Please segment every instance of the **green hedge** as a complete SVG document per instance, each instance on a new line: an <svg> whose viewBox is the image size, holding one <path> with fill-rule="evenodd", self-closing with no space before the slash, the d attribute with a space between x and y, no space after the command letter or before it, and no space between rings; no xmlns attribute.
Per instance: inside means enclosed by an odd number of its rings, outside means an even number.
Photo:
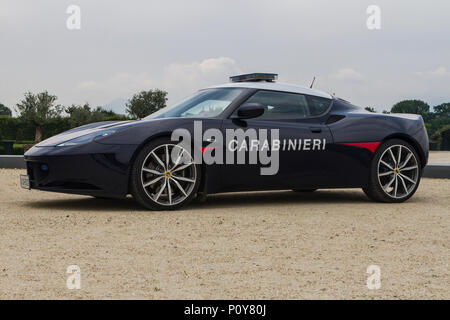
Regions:
<svg viewBox="0 0 450 320"><path fill-rule="evenodd" d="M431 138L432 139L437 141L439 145L439 150L446 151L450 151L450 124L443 127L434 133Z"/></svg>
<svg viewBox="0 0 450 320"><path fill-rule="evenodd" d="M23 145L28 144L33 144L35 137L35 127L33 124L24 122L20 119L7 116L0 116L0 154L4 154L4 148L1 141L6 140L11 140L15 141L13 154L23 154ZM72 128L70 117L62 117L53 119L43 126L42 131L43 137L41 138L45 139L68 130ZM104 117L103 121L122 121L129 120L125 115L109 115Z"/></svg>
<svg viewBox="0 0 450 320"><path fill-rule="evenodd" d="M21 145L28 144L34 144L34 140L16 140L15 143L18 144L23 144Z"/></svg>
<svg viewBox="0 0 450 320"><path fill-rule="evenodd" d="M19 120L16 118L8 117L4 116L0 116L0 140L16 140L17 132L19 128Z"/></svg>
<svg viewBox="0 0 450 320"><path fill-rule="evenodd" d="M13 147L13 154L16 155L20 155L24 154L24 148L23 144L14 144Z"/></svg>
<svg viewBox="0 0 450 320"><path fill-rule="evenodd" d="M57 118L50 121L50 122L43 126L42 130L43 135L43 139L46 139L50 137L60 133L68 130L71 129L70 120L70 118L66 117L64 118ZM20 140L18 139L25 140L29 140L28 137L24 136L16 139ZM32 139L30 140L34 140L34 134L33 132Z"/></svg>
<svg viewBox="0 0 450 320"><path fill-rule="evenodd" d="M3 116L0 116L0 140L14 140L18 143L25 144L33 143L35 136L35 127L33 124L22 122L19 118L15 118ZM57 118L53 119L42 127L43 139L45 139L68 130L72 128L69 116L62 118ZM128 120L127 116L118 115L105 117L104 121L121 121Z"/></svg>
<svg viewBox="0 0 450 320"><path fill-rule="evenodd" d="M34 140L35 131L35 127L31 124L24 123L17 118L7 117L0 117L0 140Z"/></svg>
<svg viewBox="0 0 450 320"><path fill-rule="evenodd" d="M24 153L24 148L23 144L14 144L13 147L13 155L23 155ZM4 149L3 145L0 145L0 155L3 155L4 153Z"/></svg>

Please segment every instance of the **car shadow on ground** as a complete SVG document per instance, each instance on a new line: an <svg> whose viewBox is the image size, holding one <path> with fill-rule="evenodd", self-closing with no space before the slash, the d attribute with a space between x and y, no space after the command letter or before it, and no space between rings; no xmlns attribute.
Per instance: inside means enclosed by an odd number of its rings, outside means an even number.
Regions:
<svg viewBox="0 0 450 320"><path fill-rule="evenodd" d="M185 208L186 210L193 209L198 210L220 208L257 207L264 207L282 205L294 205L329 204L360 203L369 201L365 194L356 190L354 191L341 191L337 190L329 191L323 191L319 190L314 192L273 191L267 192L232 193L209 195L206 202L195 201Z"/></svg>
<svg viewBox="0 0 450 320"><path fill-rule="evenodd" d="M195 200L181 210L210 210L228 208L251 207L266 207L282 205L308 205L315 204L319 205L328 204L361 203L365 203L369 201L367 197L360 190L328 190L324 191L321 190L314 192L273 191L240 193L232 193L209 195L205 202ZM103 211L144 211L146 210L130 197L122 199L101 199L89 197L72 198L31 201L27 201L23 204L29 208L38 209L71 210L88 211L86 210Z"/></svg>
<svg viewBox="0 0 450 320"><path fill-rule="evenodd" d="M119 199L113 198L109 199L105 198L95 198L86 196L86 197L55 199L35 200L26 201L23 205L31 209L71 210L82 211L87 211L91 210L96 211L110 211L108 212L146 210L130 197Z"/></svg>

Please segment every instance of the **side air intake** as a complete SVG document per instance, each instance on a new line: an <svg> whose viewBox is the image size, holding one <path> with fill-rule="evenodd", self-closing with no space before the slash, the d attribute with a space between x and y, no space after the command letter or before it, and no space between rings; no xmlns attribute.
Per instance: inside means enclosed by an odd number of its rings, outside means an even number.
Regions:
<svg viewBox="0 0 450 320"><path fill-rule="evenodd" d="M326 124L331 124L337 122L341 120L346 117L343 115L330 115L330 116L326 122Z"/></svg>

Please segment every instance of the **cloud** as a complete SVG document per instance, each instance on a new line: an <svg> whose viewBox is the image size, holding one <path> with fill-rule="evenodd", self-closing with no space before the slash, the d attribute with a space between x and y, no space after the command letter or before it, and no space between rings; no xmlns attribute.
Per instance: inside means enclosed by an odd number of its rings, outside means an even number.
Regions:
<svg viewBox="0 0 450 320"><path fill-rule="evenodd" d="M450 74L450 72L446 67L440 66L436 68L435 69L424 72L415 72L415 74L419 76L438 77L449 76Z"/></svg>
<svg viewBox="0 0 450 320"><path fill-rule="evenodd" d="M199 62L185 63L172 63L166 67L163 73L163 86L169 90L169 96L173 91L173 95L180 99L182 95L186 95L203 87L214 84L227 82L229 76L241 73L242 72L235 60L229 57L218 57L216 58L209 58Z"/></svg>
<svg viewBox="0 0 450 320"><path fill-rule="evenodd" d="M178 62L171 63L165 67L160 77L150 72L130 73L117 73L102 81L98 80L89 80L80 82L77 86L77 89L85 91L107 91L122 95L131 95L141 90L148 90L152 88L159 88L167 90L170 95L178 96L182 94L186 95L203 87L213 84L226 82L229 76L242 72L235 60L229 57L219 57L215 58L210 58L197 62L182 63Z"/></svg>
<svg viewBox="0 0 450 320"><path fill-rule="evenodd" d="M364 79L364 77L362 74L351 68L342 68L337 71L337 72L330 75L330 78L343 81L360 81Z"/></svg>
<svg viewBox="0 0 450 320"><path fill-rule="evenodd" d="M80 83L79 83L77 87L82 89L83 88L87 88L94 87L98 84L94 81L84 81Z"/></svg>
<svg viewBox="0 0 450 320"><path fill-rule="evenodd" d="M87 98L88 101L98 101L101 96L120 97L124 97L128 98L139 91L157 88L168 91L169 105L202 88L210 85L227 82L229 76L241 73L242 72L237 63L233 58L227 57L215 57L198 61L185 63L175 62L171 63L164 67L161 75L159 76L150 72L128 73L117 73L104 80L88 80L78 83L76 89L80 95Z"/></svg>

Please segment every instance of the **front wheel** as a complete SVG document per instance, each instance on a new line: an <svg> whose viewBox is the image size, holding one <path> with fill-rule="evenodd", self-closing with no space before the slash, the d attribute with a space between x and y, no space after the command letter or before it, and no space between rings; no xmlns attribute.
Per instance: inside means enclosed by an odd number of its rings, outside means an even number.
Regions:
<svg viewBox="0 0 450 320"><path fill-rule="evenodd" d="M373 200L381 202L403 202L410 198L417 190L421 176L421 163L417 153L413 147L408 143L399 139L394 139L384 142L377 150L371 163L369 185L363 188L367 196Z"/></svg>
<svg viewBox="0 0 450 320"><path fill-rule="evenodd" d="M177 209L189 203L194 197L198 189L201 177L201 171L199 166L195 164L193 158L187 148L172 142L167 138L162 138L153 141L146 145L140 152L136 158L131 171L130 184L131 193L136 200L145 207L151 210L172 210Z"/></svg>

